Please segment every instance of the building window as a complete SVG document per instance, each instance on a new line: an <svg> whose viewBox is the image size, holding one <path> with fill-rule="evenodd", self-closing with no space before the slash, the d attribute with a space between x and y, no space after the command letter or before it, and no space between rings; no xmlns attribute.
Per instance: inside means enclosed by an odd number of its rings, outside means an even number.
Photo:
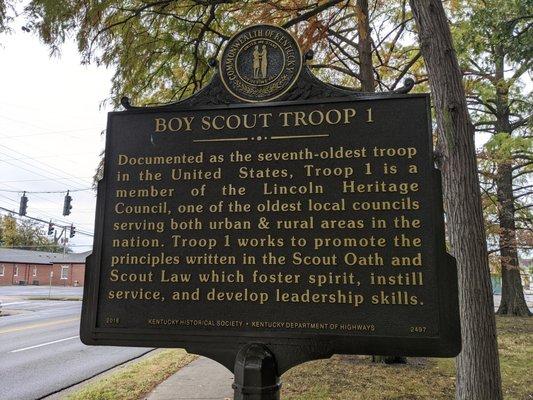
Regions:
<svg viewBox="0 0 533 400"><path fill-rule="evenodd" d="M36 277L37 275L37 268L38 267L34 266L33 271L33 276Z"/></svg>
<svg viewBox="0 0 533 400"><path fill-rule="evenodd" d="M68 279L68 272L69 266L61 266L61 280L64 280Z"/></svg>
<svg viewBox="0 0 533 400"><path fill-rule="evenodd" d="M0 265L0 276L4 276L5 271L5 267L4 265Z"/></svg>
<svg viewBox="0 0 533 400"><path fill-rule="evenodd" d="M17 266L16 265L14 272L14 276L18 276L19 271L19 267Z"/></svg>

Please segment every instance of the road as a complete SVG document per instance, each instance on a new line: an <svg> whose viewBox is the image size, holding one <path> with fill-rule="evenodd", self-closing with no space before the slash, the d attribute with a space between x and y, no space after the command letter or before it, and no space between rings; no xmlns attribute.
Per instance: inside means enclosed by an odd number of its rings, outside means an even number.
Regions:
<svg viewBox="0 0 533 400"><path fill-rule="evenodd" d="M79 339L79 323L81 308L81 301L28 300L28 297L48 295L48 288L24 287L0 287L0 298L3 312L7 310L11 315L0 317L0 400L28 400L38 399L82 381L113 367L140 356L151 350L143 348L111 347L104 346L92 347L83 345ZM52 296L81 296L81 288L53 288Z"/></svg>
<svg viewBox="0 0 533 400"><path fill-rule="evenodd" d="M85 380L115 366L140 356L151 350L142 348L108 347L104 346L90 347L83 345L79 339L79 322L81 307L81 301L61 301L28 299L48 297L48 287L34 287L2 286L0 290L0 299L3 311L8 310L12 315L0 317L0 400L15 400L38 399ZM81 297L83 288L73 288L53 287L51 293L53 297ZM527 294L529 306L533 304L533 295ZM495 302L499 304L499 296L495 296Z"/></svg>

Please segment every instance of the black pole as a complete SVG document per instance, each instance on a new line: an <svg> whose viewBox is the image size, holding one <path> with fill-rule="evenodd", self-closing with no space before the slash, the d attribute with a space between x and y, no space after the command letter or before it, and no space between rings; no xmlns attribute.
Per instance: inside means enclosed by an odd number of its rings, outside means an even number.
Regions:
<svg viewBox="0 0 533 400"><path fill-rule="evenodd" d="M261 344L252 343L244 346L239 350L235 363L234 372L234 382L233 386L234 392L234 400L279 400L281 385L276 361L273 353L265 346Z"/></svg>

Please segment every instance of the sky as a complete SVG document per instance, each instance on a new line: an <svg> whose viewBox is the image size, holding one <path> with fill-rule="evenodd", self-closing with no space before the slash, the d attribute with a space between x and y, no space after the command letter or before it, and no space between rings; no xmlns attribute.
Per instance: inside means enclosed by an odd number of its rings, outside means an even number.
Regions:
<svg viewBox="0 0 533 400"><path fill-rule="evenodd" d="M0 34L0 207L18 211L20 198L23 191L33 192L62 191L72 190L72 210L69 216L62 216L64 193L27 193L28 201L27 215L62 225L74 225L78 232L68 243L76 253L92 249L92 237L81 232L92 234L94 229L95 192L90 189L100 153L104 147L104 136L100 133L105 129L107 109L101 107L102 101L108 97L110 91L112 71L96 66L82 66L74 43L70 42L63 46L60 56L50 58L49 49L30 33L24 32L15 22L12 34Z"/></svg>

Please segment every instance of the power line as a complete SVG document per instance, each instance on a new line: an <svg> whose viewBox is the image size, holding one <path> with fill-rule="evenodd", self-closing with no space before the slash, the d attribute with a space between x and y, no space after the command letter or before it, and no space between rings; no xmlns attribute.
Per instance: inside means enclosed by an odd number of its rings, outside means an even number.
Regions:
<svg viewBox="0 0 533 400"><path fill-rule="evenodd" d="M0 162L3 162L18 168L25 170L35 175L41 176L46 178L50 178L51 182L52 181L55 181L61 183L58 179L51 178L50 177L37 172L31 170L27 168L17 165L5 160L0 160ZM28 163L24 162L24 163L29 165L35 168L35 167ZM6 154L1 152L0 152L0 154ZM49 172L50 173L49 171L45 171L45 172ZM22 162L24 161L19 161Z"/></svg>
<svg viewBox="0 0 533 400"><path fill-rule="evenodd" d="M2 135L5 139L13 138L17 138L34 136L38 136L52 134L58 134L58 133L62 134L72 132L78 132L90 130L95 130L99 129L98 127L84 128L78 128L63 130L49 130L46 128L24 121L5 116L6 115L0 115L0 119L1 118L17 123L39 129L44 131L31 134L24 135L6 136ZM63 135L61 136L71 137L77 139L83 139L83 137L72 135ZM100 128L100 132L105 131Z"/></svg>
<svg viewBox="0 0 533 400"><path fill-rule="evenodd" d="M45 243L47 244L37 245L30 245L10 246L0 246L0 249L10 249L23 248L21 249L28 248L51 247L59 246L58 244L54 243ZM92 245L74 244L67 244L67 247L92 247Z"/></svg>
<svg viewBox="0 0 533 400"><path fill-rule="evenodd" d="M38 194L54 194L65 193L69 190L62 190L60 191L26 191L26 193L33 193L33 196L43 201L57 206L57 202L48 199ZM44 215L48 216L48 217L66 224L70 224L72 221L67 221L57 217L41 209L36 208L32 206L31 208L36 211L38 211ZM15 189L13 190L6 190L2 189L0 192L11 193L21 193L25 190L20 190L9 184L4 185L8 187ZM14 199L0 193L0 197L6 198L13 203L17 205L19 204L19 199ZM86 226L93 226L93 223L77 223L77 225ZM86 192L92 190L90 187L86 189L76 190L70 190L78 192L84 191ZM76 206L76 213L82 210L89 210L87 209L78 209ZM87 212L94 213L92 209Z"/></svg>
<svg viewBox="0 0 533 400"><path fill-rule="evenodd" d="M44 128L46 131L46 128L41 127L37 125L30 123L29 122L16 119L9 117L4 116L6 115L0 115L0 119L1 118L14 122L25 125L43 130Z"/></svg>
<svg viewBox="0 0 533 400"><path fill-rule="evenodd" d="M23 104L18 104L6 102L2 100L0 100L0 104L3 104L9 107L14 107L19 109L35 111L41 111L42 109L43 108L27 106L29 105L27 103ZM88 116L85 114L75 114L69 113L69 117L78 119L82 118L86 118ZM16 120L19 122L25 124L27 123L22 121Z"/></svg>
<svg viewBox="0 0 533 400"><path fill-rule="evenodd" d="M5 160L0 160L1 161L11 165L17 168L21 168L29 172L43 177L48 178L57 182L62 183L58 178L62 179L65 177L54 172L40 167L28 162L20 160L16 161L19 163L25 164L37 170L43 171L50 175L44 175L41 173L33 171L27 168L13 163L4 159ZM68 180L78 186L82 181L76 178L76 181L71 178ZM88 182L83 182L84 187ZM66 176L71 174L66 173L63 171ZM6 155L5 151L0 153ZM59 177L57 178L52 178L51 176ZM0 145L1 148L6 146Z"/></svg>
<svg viewBox="0 0 533 400"><path fill-rule="evenodd" d="M20 152L7 146L0 144L0 146L10 151L21 155L27 157L32 160L45 166L50 169L55 170L60 172L64 175L62 176L54 172L28 163L24 161L18 161L29 165L36 169L39 169L48 173L49 174L57 176L61 178L65 176L69 176L73 178L79 182L81 181L75 176L65 171L50 165L41 161L36 160L34 157L31 157L26 154ZM70 180L73 182L75 180ZM84 181L84 186L86 183ZM46 177L48 176L43 176Z"/></svg>
<svg viewBox="0 0 533 400"><path fill-rule="evenodd" d="M54 225L61 226L70 226L71 224L77 226L85 226L92 227L95 225L92 223L81 223L74 221L68 221L57 218L56 217L41 210L33 208L33 210L38 211L48 218L50 220L44 222L48 223L52 222ZM19 213L13 210L9 210L10 213L14 213L18 215L20 215ZM88 233L90 236L93 233L86 230L82 230L82 231ZM19 203L12 200L11 201L17 205ZM0 207L0 209L7 210L6 208ZM21 221L23 219L17 218Z"/></svg>
<svg viewBox="0 0 533 400"><path fill-rule="evenodd" d="M2 210L25 218L43 223L48 224L52 223L52 225L56 226L59 228L65 229L69 229L72 224L73 226L73 223L66 225L62 225L48 221L40 219L41 218L31 217L27 215L21 215L17 212L0 206L0 210ZM76 229L76 233L79 233L88 236L92 237L95 236L91 233L90 233Z"/></svg>
<svg viewBox="0 0 533 400"><path fill-rule="evenodd" d="M17 138L33 137L38 136L52 135L56 135L73 138L78 139L83 139L84 137L72 135L68 135L67 133L72 132L79 132L84 131L95 130L100 129L96 127L94 128L87 128L73 129L57 131L47 131L30 134L19 135L5 136L5 134L2 134L2 137L6 139Z"/></svg>
<svg viewBox="0 0 533 400"><path fill-rule="evenodd" d="M52 221L47 221L39 218L33 217L31 217L27 215L22 215L19 213L13 210L8 209L3 207L0 207L0 211L1 210L14 214L18 215L19 217L23 217L28 219L40 222L47 224L48 224ZM61 228L65 228L66 227L56 223L51 223ZM19 219L20 221L20 218L16 218Z"/></svg>
<svg viewBox="0 0 533 400"><path fill-rule="evenodd" d="M39 194L35 194L34 196L39 199L41 199L41 200L54 205L57 206L57 203L46 198L38 195ZM35 210L40 211L46 215L47 215L52 218L55 218L55 216L53 216L45 211L34 208ZM13 186L8 184L4 185L13 189L17 189ZM5 195L4 197L6 197ZM16 202L18 202L17 200Z"/></svg>
<svg viewBox="0 0 533 400"><path fill-rule="evenodd" d="M83 152L79 153L66 153L52 154L35 157L15 157L9 158L6 160L15 161L22 160L31 158L32 159L37 160L49 158L62 158L60 157L67 158L64 156L72 157L70 156L90 155L94 155L94 152Z"/></svg>
<svg viewBox="0 0 533 400"><path fill-rule="evenodd" d="M77 223L73 221L72 222L66 221L53 217L52 216L50 221L40 220L34 217L30 217L26 215L22 216L17 212L13 210L9 210L8 212L19 216L14 218L20 221L24 220L20 217L27 217L27 218L39 220L39 222L43 222L47 224L51 223L56 226L61 228L68 227L72 225L77 226L75 227L82 226L93 226L93 223ZM93 233L86 230L77 230L76 231L82 232L88 236L93 236ZM51 221L54 220L66 225L62 225L56 222ZM8 210L7 208L0 207L0 209L4 210Z"/></svg>
<svg viewBox="0 0 533 400"><path fill-rule="evenodd" d="M32 207L32 209L39 212L43 215L46 216L52 220L60 222L62 224L68 225L72 224L76 226L88 226L92 227L94 223L81 223L73 221L67 221L59 218L42 210ZM8 200L18 206L19 202L18 200L10 198L10 197L0 194L0 196ZM10 210L0 207L0 209L8 210L10 213L14 213L20 215L18 212ZM79 232L84 232L88 235L92 236L92 232L88 232L83 230ZM53 223L58 226L61 224ZM49 223L49 220L44 222Z"/></svg>
<svg viewBox="0 0 533 400"><path fill-rule="evenodd" d="M7 196L0 194L0 198L1 197L10 201L16 204L17 206L19 203L19 201L15 199L13 199Z"/></svg>
<svg viewBox="0 0 533 400"><path fill-rule="evenodd" d="M56 191L37 191L17 190L6 190L0 189L0 192L17 193L26 192L24 193L33 194L54 194L72 192L79 192L93 190L93 188L82 188L80 189L75 189Z"/></svg>
<svg viewBox="0 0 533 400"><path fill-rule="evenodd" d="M43 182L52 180L50 179L27 179L25 180L14 180L0 181L0 183L11 183L30 182ZM81 176L76 178L84 179L87 178L87 179L91 178L92 180L93 176ZM68 180L72 178L70 178L58 178L58 180Z"/></svg>

